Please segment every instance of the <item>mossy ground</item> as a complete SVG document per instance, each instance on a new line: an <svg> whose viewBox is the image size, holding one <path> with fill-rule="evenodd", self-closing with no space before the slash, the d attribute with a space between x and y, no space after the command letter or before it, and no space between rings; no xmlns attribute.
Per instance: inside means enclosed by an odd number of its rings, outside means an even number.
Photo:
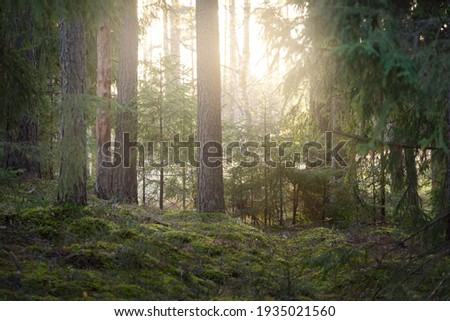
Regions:
<svg viewBox="0 0 450 321"><path fill-rule="evenodd" d="M89 207L60 206L51 203L53 187L50 183L35 181L2 188L0 220L0 300L316 300L339 299L363 300L372 299L449 299L450 287L447 281L450 259L432 253L416 259L417 248L397 246L403 231L388 227L353 230L337 230L330 227L300 228L274 228L264 231L250 226L225 214L199 214L191 212L175 212L159 216L142 207L110 204L91 197Z"/></svg>

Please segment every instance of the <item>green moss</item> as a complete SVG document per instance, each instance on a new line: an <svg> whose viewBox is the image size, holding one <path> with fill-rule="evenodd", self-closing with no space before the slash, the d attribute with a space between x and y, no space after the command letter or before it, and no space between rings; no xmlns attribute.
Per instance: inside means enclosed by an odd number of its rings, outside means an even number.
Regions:
<svg viewBox="0 0 450 321"><path fill-rule="evenodd" d="M114 222L104 219L89 216L85 216L72 222L68 228L68 232L73 234L79 238L96 238L100 236L110 235L111 233L119 231L118 226Z"/></svg>
<svg viewBox="0 0 450 321"><path fill-rule="evenodd" d="M149 254L134 248L128 247L121 247L116 256L116 262L117 266L125 270L153 269L158 263L159 265L159 260L155 258Z"/></svg>
<svg viewBox="0 0 450 321"><path fill-rule="evenodd" d="M146 295L146 291L140 287L136 285L132 284L120 284L116 286L115 285L114 292L115 297L120 298L124 300L141 300L145 299Z"/></svg>
<svg viewBox="0 0 450 321"><path fill-rule="evenodd" d="M126 240L127 239L131 239L135 238L139 236L138 232L130 228L122 228L114 233L118 238Z"/></svg>
<svg viewBox="0 0 450 321"><path fill-rule="evenodd" d="M173 244L177 244L177 245L190 243L195 240L202 239L205 237L195 232L191 232L183 230L169 230L165 232L164 231L163 237Z"/></svg>
<svg viewBox="0 0 450 321"><path fill-rule="evenodd" d="M209 267L211 268L206 268L201 272L200 276L205 279L212 281L215 284L223 285L229 277L229 275L223 271L220 270L216 267Z"/></svg>
<svg viewBox="0 0 450 321"><path fill-rule="evenodd" d="M195 251L201 254L206 254L210 256L215 256L223 254L227 247L227 243L220 239L216 240L211 239L213 238L207 237L203 237L205 238L200 238L196 239L191 242L191 245Z"/></svg>
<svg viewBox="0 0 450 321"><path fill-rule="evenodd" d="M431 254L406 263L404 258L408 248L396 250L383 257L383 252L404 235L400 229L389 227L368 228L355 231L324 228L299 229L286 227L274 228L264 231L245 224L225 214L175 212L153 217L164 224L155 224L148 209L137 206L108 204L93 197L89 207L56 206L45 200L38 201L25 195L21 205L0 203L0 225L4 226L0 232L0 300L224 300L249 299L253 300L402 299L425 299L437 288L431 299L449 299L450 287L447 278L450 261ZM18 200L15 195L8 195L8 199ZM408 280L399 287L399 280ZM408 269L398 269L406 264Z"/></svg>
<svg viewBox="0 0 450 321"><path fill-rule="evenodd" d="M95 243L87 243L82 245L78 244L73 244L63 249L67 252L62 261L67 265L82 269L100 269L109 267L114 264L114 260L121 245L111 243L101 242L97 242Z"/></svg>
<svg viewBox="0 0 450 321"><path fill-rule="evenodd" d="M221 222L221 223L234 221L228 214L222 213L197 213L186 211L182 211L180 212L176 212L168 213L164 215L164 219L170 221L196 222L209 223Z"/></svg>
<svg viewBox="0 0 450 321"><path fill-rule="evenodd" d="M13 228L19 228L29 234L29 236L35 236L43 239L54 240L60 237L61 235L59 228L62 222L65 218L65 213L62 208L49 206L50 207L40 207L28 209L9 216L9 225Z"/></svg>
<svg viewBox="0 0 450 321"><path fill-rule="evenodd" d="M57 228L50 226L41 226L36 228L36 232L38 233L41 238L48 239L55 239L59 237L60 237L61 233L60 232Z"/></svg>
<svg viewBox="0 0 450 321"><path fill-rule="evenodd" d="M157 224L140 224L139 227L146 233L152 234L159 233L170 230L170 228L169 227Z"/></svg>

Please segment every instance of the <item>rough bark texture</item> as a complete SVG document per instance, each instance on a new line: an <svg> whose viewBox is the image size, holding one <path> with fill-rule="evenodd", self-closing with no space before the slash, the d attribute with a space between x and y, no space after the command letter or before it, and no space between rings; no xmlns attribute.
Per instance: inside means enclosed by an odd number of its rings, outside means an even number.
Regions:
<svg viewBox="0 0 450 321"><path fill-rule="evenodd" d="M122 156L122 163L114 173L114 189L118 200L125 202L138 203L137 186L137 152L136 148L130 148L128 151L124 150L123 135L129 133L131 142L137 142L137 120L135 100L137 89L138 46L138 28L137 5L136 0L130 0L126 2L124 17L120 35L119 65L118 80L118 102L127 109L119 113L117 121L116 133L116 141L121 143L120 152ZM125 158L130 156L130 162L129 166L125 166Z"/></svg>
<svg viewBox="0 0 450 321"><path fill-rule="evenodd" d="M59 174L58 197L59 202L73 203L83 205L87 204L86 183L86 131L85 112L82 99L86 91L86 55L83 22L79 19L66 21L62 19L61 24L61 47L60 59L62 75L61 80L62 109L61 130L61 149Z"/></svg>
<svg viewBox="0 0 450 321"><path fill-rule="evenodd" d="M198 102L198 137L202 147L207 142L222 142L221 123L221 89L220 66L219 41L218 18L218 0L196 0L197 62ZM201 213L206 212L221 212L225 210L224 198L223 175L223 166L212 168L205 166L202 160L202 155L206 154L208 151L201 148L200 155L200 165L198 177L198 188L197 211Z"/></svg>
<svg viewBox="0 0 450 321"><path fill-rule="evenodd" d="M109 199L112 195L112 169L101 164L104 162L110 162L111 153L106 150L102 150L102 146L106 143L111 141L111 107L109 102L104 105L97 108L96 129L97 156L96 177L96 181L95 190L98 197L104 199ZM112 64L111 31L108 26L104 25L99 28L97 39L97 96L109 99L111 98Z"/></svg>

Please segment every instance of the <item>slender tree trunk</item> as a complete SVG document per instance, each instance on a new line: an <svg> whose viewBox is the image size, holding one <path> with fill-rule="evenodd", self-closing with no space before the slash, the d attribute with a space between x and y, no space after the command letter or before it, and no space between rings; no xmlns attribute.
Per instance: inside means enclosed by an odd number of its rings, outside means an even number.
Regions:
<svg viewBox="0 0 450 321"><path fill-rule="evenodd" d="M299 188L298 184L294 183L293 186L293 205L292 203L293 208L293 212L292 225L296 225L297 219L298 201L299 192Z"/></svg>
<svg viewBox="0 0 450 321"><path fill-rule="evenodd" d="M191 53L190 51L191 57L191 88L193 97L197 94L196 77L197 68L196 61L196 37L195 35L196 31L193 27L191 30L190 37ZM191 167L190 170L193 188L191 192L191 197L193 201L194 207L197 208L198 194L198 167ZM195 10L195 0L190 0L190 7ZM192 133L195 129L195 125L190 129Z"/></svg>
<svg viewBox="0 0 450 321"><path fill-rule="evenodd" d="M267 166L264 165L264 225L267 226L268 224L268 214L269 216L268 209L268 193L267 174Z"/></svg>
<svg viewBox="0 0 450 321"><path fill-rule="evenodd" d="M322 216L322 225L325 225L326 219L326 211L328 202L327 198L328 190L328 185L327 180L324 181L323 198L322 214L321 212Z"/></svg>
<svg viewBox="0 0 450 321"><path fill-rule="evenodd" d="M206 166L204 160L208 154L208 149L203 147L207 143L213 142L222 144L221 112L221 88L220 65L219 42L218 0L196 0L197 59L198 104L198 136L201 147L199 159L200 163L198 183L198 188L197 211L201 213L206 212L221 212L225 211L223 178L223 170L222 165L215 167ZM217 148L215 155L216 159L222 160L222 148Z"/></svg>
<svg viewBox="0 0 450 321"><path fill-rule="evenodd" d="M237 79L238 69L237 65L238 59L238 45L236 31L236 9L235 0L230 0L230 32L229 30L230 36L230 84L229 88L230 98L230 103L231 111L233 122L237 122L238 118L238 107L237 102L238 98L235 96L239 93L236 86L237 84Z"/></svg>
<svg viewBox="0 0 450 321"><path fill-rule="evenodd" d="M164 139L163 114L163 104L162 106L163 98L163 94L164 96L163 90L162 79L163 75L160 75L160 97L158 106L159 112L159 137L161 149L160 150L160 164L162 165L164 162L163 143ZM159 208L161 212L162 213L164 209L164 168L165 167L161 166L160 171L159 194Z"/></svg>
<svg viewBox="0 0 450 321"><path fill-rule="evenodd" d="M182 206L183 210L186 210L186 179L187 181L186 167L183 167L182 170L182 190L183 188L182 195Z"/></svg>
<svg viewBox="0 0 450 321"><path fill-rule="evenodd" d="M62 105L61 136L61 148L59 174L58 197L58 202L72 203L83 205L87 204L86 179L87 175L86 166L86 123L82 97L86 92L86 55L83 22L79 19L65 21L64 18L61 22L61 68L62 72L61 83Z"/></svg>
<svg viewBox="0 0 450 321"><path fill-rule="evenodd" d="M169 55L170 42L169 39L169 27L168 8L167 1L165 0L163 0L163 42L164 54L165 56Z"/></svg>
<svg viewBox="0 0 450 321"><path fill-rule="evenodd" d="M53 147L54 141L53 122L53 118L54 112L50 110L50 126L49 143L49 147L51 155L53 155L53 153L54 145ZM54 171L53 160L51 159L50 158L48 166L49 176L50 180L54 180ZM53 92L50 96L50 101L52 106L54 106L55 105L54 100L55 102L54 97Z"/></svg>
<svg viewBox="0 0 450 321"><path fill-rule="evenodd" d="M92 177L96 177L97 168L96 167L97 157L97 153L92 153L89 148L87 149L88 153L88 159L87 157L88 163L88 167L87 165L88 171L88 179ZM95 126L91 126L88 130L87 139L87 141L96 140L96 124Z"/></svg>
<svg viewBox="0 0 450 321"><path fill-rule="evenodd" d="M172 0L172 3L170 15L170 28L171 32L170 43L171 57L172 61L175 65L175 71L173 74L173 79L169 82L168 86L168 90L169 94L178 90L177 86L181 83L180 70L180 46L181 44L179 22L180 24L180 4L179 0ZM186 183L186 171L183 167L182 176L182 181L183 187L182 198L183 209L187 208L186 207L185 187ZM163 136L162 119L161 117L161 137ZM159 206L163 205L162 200Z"/></svg>
<svg viewBox="0 0 450 321"><path fill-rule="evenodd" d="M97 154L96 179L95 191L98 197L104 199L109 199L112 195L112 169L107 167L103 162L110 162L111 154L109 150L103 150L103 145L111 140L111 107L109 102L97 108L96 129ZM98 31L97 40L97 96L109 99L111 98L112 66L111 29L106 25L102 25Z"/></svg>
<svg viewBox="0 0 450 321"><path fill-rule="evenodd" d="M196 93L196 87L194 82L196 74L196 46L195 48L196 42L195 31L192 27L191 31L192 30L190 34L191 40L190 44L191 48L191 70L192 88L192 92L194 96ZM194 0L191 0L190 3L191 8L194 9Z"/></svg>
<svg viewBox="0 0 450 321"><path fill-rule="evenodd" d="M159 207L161 214L164 210L164 168L161 167L160 169L160 173L159 192Z"/></svg>
<svg viewBox="0 0 450 321"><path fill-rule="evenodd" d="M243 48L241 60L240 65L240 79L242 107L245 117L247 129L247 132L250 133L252 129L252 117L251 113L249 100L248 95L248 76L249 70L250 48L250 16L251 6L249 0L245 0L244 5L244 29Z"/></svg>
<svg viewBox="0 0 450 321"><path fill-rule="evenodd" d="M267 226L268 222L268 214L269 216L268 209L268 186L267 179L268 181L267 174L268 169L265 163L264 166L264 214L264 225ZM268 134L267 133L267 106L268 105L264 104L264 135Z"/></svg>
<svg viewBox="0 0 450 321"><path fill-rule="evenodd" d="M284 218L283 207L284 203L283 198L283 181L281 173L280 172L279 181L279 191L280 209L279 224L282 225L284 225ZM281 164L278 165L281 166Z"/></svg>
<svg viewBox="0 0 450 321"><path fill-rule="evenodd" d="M222 87L222 104L224 108L222 112L222 119L225 119L227 122L232 120L230 92L228 91L229 85L228 66L230 65L229 58L229 33L229 27L225 27L222 34L223 43L221 43L221 50L223 52L223 56L221 58L223 62L221 68L221 73L222 81L221 79ZM224 26L229 26L229 12L228 3L224 3L222 7L223 7L223 22ZM220 12L220 6L219 9Z"/></svg>
<svg viewBox="0 0 450 321"><path fill-rule="evenodd" d="M145 164L145 160L142 165L142 204L145 205L146 203L146 177Z"/></svg>
<svg viewBox="0 0 450 321"><path fill-rule="evenodd" d="M375 161L376 155L375 151L372 151L371 155L372 155L371 159L372 163L371 165L372 175L372 212L373 222L376 223L377 219L377 199L376 184L377 178L375 174Z"/></svg>
<svg viewBox="0 0 450 321"><path fill-rule="evenodd" d="M176 64L180 64L180 30L179 25L180 5L179 0L172 0L171 12L170 17L170 24L171 32L170 47L172 58Z"/></svg>
<svg viewBox="0 0 450 321"><path fill-rule="evenodd" d="M122 26L120 36L120 43L118 77L118 103L127 109L120 112L117 120L116 135L116 139L120 144L120 150L122 157L122 163L117 169L114 174L115 193L120 201L134 203L138 203L137 186L137 152L136 148L132 148L124 150L124 135L129 135L130 141L137 142L137 120L135 100L137 91L138 44L138 29L137 6L136 0L128 0L125 9L124 20ZM130 162L126 164L128 157Z"/></svg>
<svg viewBox="0 0 450 321"><path fill-rule="evenodd" d="M381 153L380 163L381 167L380 188L380 214L381 222L385 224L386 218L386 151L383 149Z"/></svg>

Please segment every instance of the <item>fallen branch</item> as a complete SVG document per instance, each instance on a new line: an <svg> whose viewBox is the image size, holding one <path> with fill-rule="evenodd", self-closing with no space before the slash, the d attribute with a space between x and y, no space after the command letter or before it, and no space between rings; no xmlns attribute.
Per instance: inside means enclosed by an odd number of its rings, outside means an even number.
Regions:
<svg viewBox="0 0 450 321"><path fill-rule="evenodd" d="M9 253L11 258L15 265L17 269L20 273L23 273L23 269L17 258L13 252L11 250Z"/></svg>

